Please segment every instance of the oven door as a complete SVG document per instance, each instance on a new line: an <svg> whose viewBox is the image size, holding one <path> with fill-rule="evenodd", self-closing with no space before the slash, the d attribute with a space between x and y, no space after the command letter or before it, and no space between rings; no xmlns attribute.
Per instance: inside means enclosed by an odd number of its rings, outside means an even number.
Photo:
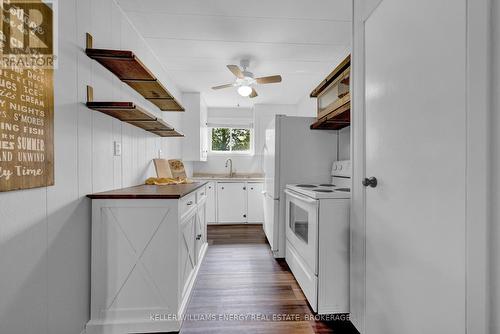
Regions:
<svg viewBox="0 0 500 334"><path fill-rule="evenodd" d="M286 190L286 234L287 240L294 248L296 252L301 258L302 262L306 265L309 272L315 275L318 273L318 233L319 201L302 195L287 189Z"/></svg>

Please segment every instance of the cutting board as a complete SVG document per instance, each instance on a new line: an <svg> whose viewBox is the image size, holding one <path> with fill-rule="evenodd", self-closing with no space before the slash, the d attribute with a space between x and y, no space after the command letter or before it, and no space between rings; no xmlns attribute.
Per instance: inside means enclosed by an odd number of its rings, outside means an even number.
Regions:
<svg viewBox="0 0 500 334"><path fill-rule="evenodd" d="M170 169L169 161L165 159L153 159L157 175L158 178L173 178L173 176Z"/></svg>

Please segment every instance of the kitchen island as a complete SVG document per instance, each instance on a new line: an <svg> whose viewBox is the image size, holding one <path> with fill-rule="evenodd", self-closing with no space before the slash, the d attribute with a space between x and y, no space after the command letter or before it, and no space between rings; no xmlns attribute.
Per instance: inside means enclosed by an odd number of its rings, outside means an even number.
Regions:
<svg viewBox="0 0 500 334"><path fill-rule="evenodd" d="M87 325L86 334L110 334L160 332L174 332L179 331L189 298L202 260L207 249L206 228L206 199L207 195L206 182L196 182L191 184L159 186L151 185L144 185L87 195L92 201L92 258L91 291L91 318Z"/></svg>

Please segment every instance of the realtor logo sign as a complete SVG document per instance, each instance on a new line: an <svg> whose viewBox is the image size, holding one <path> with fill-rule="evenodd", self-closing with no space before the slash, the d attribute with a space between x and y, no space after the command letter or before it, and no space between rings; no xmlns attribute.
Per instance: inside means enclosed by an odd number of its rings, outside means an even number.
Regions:
<svg viewBox="0 0 500 334"><path fill-rule="evenodd" d="M31 0L0 0L2 20L1 19L0 51L1 61L0 66L3 68L47 68L52 69L57 67L57 38L55 38L57 17L56 12L57 6L57 2L53 1Z"/></svg>

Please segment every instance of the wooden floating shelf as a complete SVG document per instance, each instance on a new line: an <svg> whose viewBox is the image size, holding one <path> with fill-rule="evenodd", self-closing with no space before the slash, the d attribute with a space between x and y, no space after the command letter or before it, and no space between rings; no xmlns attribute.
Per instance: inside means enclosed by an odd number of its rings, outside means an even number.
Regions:
<svg viewBox="0 0 500 334"><path fill-rule="evenodd" d="M317 98L331 83L335 81L338 76L344 71L350 67L351 56L349 54L322 82L310 93L310 98ZM347 84L349 84L349 80L346 81L342 80L342 83Z"/></svg>
<svg viewBox="0 0 500 334"><path fill-rule="evenodd" d="M103 49L86 48L85 52L91 58L95 60L114 74L122 81L129 85L146 99L154 104L162 111L185 111L181 105L156 78L152 73L135 55L132 51Z"/></svg>
<svg viewBox="0 0 500 334"><path fill-rule="evenodd" d="M350 84L350 66L351 56L349 55L311 92L310 97L317 98L317 106L318 112L317 121L310 126L311 129L324 130L338 130L349 126L351 121L350 112L351 107Z"/></svg>
<svg viewBox="0 0 500 334"><path fill-rule="evenodd" d="M333 113L327 115L321 118L310 126L311 129L320 130L339 130L346 127L350 125L350 102L349 102L337 110Z"/></svg>
<svg viewBox="0 0 500 334"><path fill-rule="evenodd" d="M168 131L160 130L157 130L153 131L149 131L161 137L184 137L184 135L176 131Z"/></svg>
<svg viewBox="0 0 500 334"><path fill-rule="evenodd" d="M89 102L86 103L88 108L101 112L117 119L135 126L162 137L184 137L181 133L177 132L174 128L161 119L157 118L152 114L130 102Z"/></svg>

